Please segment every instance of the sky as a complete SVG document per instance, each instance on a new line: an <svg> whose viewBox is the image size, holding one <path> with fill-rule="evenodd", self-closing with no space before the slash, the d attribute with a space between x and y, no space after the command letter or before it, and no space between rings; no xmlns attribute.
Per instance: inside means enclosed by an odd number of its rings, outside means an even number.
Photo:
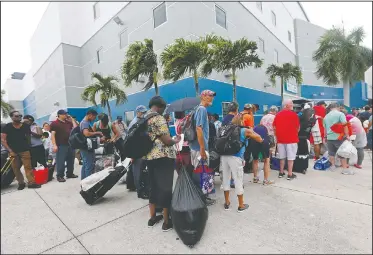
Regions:
<svg viewBox="0 0 373 255"><path fill-rule="evenodd" d="M49 2L1 2L1 84L4 84L7 78L9 78L11 73L16 72L27 72L31 67L31 62L29 42ZM346 32L357 26L363 26L366 33L366 37L364 43L365 46L372 48L372 2L301 2L311 22L327 29L335 25L341 25L343 21Z"/></svg>

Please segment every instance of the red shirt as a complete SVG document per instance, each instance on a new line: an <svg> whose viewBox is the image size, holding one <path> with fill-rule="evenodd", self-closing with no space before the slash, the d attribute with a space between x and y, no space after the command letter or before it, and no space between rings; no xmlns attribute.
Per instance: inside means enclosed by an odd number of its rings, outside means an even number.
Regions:
<svg viewBox="0 0 373 255"><path fill-rule="evenodd" d="M298 133L300 125L299 119L297 114L293 111L284 109L277 114L276 114L275 118L273 122L273 126L275 129L275 133L277 140L278 143L284 144L297 143L299 142Z"/></svg>
<svg viewBox="0 0 373 255"><path fill-rule="evenodd" d="M68 141L70 134L71 131L73 127L73 125L71 122L67 121L63 122L58 119L57 120L52 122L50 126L50 132L55 131L55 137L57 146L63 145L67 145L69 144Z"/></svg>

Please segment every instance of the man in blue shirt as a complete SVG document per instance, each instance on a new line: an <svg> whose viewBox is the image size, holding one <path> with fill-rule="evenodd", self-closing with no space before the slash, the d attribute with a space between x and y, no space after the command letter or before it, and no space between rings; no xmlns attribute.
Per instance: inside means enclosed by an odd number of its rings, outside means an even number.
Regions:
<svg viewBox="0 0 373 255"><path fill-rule="evenodd" d="M201 161L205 162L206 166L210 163L206 153L209 149L208 147L209 135L209 122L208 115L206 107L211 106L216 93L210 90L203 90L200 95L201 101L200 105L197 108L194 114L195 125L196 127L197 139L189 143L189 146L191 150L191 162L194 168L198 167ZM213 204L215 201L209 199L208 204Z"/></svg>

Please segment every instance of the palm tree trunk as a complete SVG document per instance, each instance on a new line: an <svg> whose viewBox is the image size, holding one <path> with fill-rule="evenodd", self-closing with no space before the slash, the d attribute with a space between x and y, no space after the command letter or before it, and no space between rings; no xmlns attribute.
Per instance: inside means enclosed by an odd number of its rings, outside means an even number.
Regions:
<svg viewBox="0 0 373 255"><path fill-rule="evenodd" d="M281 106L284 99L284 84L283 77L281 77L281 95L280 93L281 97Z"/></svg>
<svg viewBox="0 0 373 255"><path fill-rule="evenodd" d="M236 75L235 70L232 70L232 74L233 90L233 101L236 102L237 102L236 86Z"/></svg>
<svg viewBox="0 0 373 255"><path fill-rule="evenodd" d="M158 80L158 67L156 67L154 72L153 73L153 79L155 91L156 96L159 96Z"/></svg>
<svg viewBox="0 0 373 255"><path fill-rule="evenodd" d="M344 105L348 106L349 108L350 106L350 83L348 82L343 82L343 94L344 100L343 98Z"/></svg>
<svg viewBox="0 0 373 255"><path fill-rule="evenodd" d="M194 72L194 76L193 74L194 78L195 86L196 95L198 98L199 94L199 88L198 75L196 69Z"/></svg>
<svg viewBox="0 0 373 255"><path fill-rule="evenodd" d="M110 122L112 122L111 109L109 103L110 102L107 102L108 116Z"/></svg>

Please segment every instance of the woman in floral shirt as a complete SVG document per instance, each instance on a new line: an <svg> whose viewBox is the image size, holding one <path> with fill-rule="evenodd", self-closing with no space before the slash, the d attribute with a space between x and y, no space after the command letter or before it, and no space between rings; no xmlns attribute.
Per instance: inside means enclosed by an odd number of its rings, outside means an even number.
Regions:
<svg viewBox="0 0 373 255"><path fill-rule="evenodd" d="M147 226L152 227L164 218L164 222L162 226L163 232L172 229L172 223L169 217L169 208L171 204L172 195L173 179L175 164L176 152L173 146L180 141L180 136L178 136L174 139L171 138L167 123L165 119L162 115L166 107L166 103L162 97L156 96L149 101L149 110L145 115L157 113L160 114L153 117L148 120L148 133L150 137L154 142L153 148L144 158L147 162L149 174L150 191L149 200L150 218ZM155 206L163 208L163 216L161 215L156 216Z"/></svg>

